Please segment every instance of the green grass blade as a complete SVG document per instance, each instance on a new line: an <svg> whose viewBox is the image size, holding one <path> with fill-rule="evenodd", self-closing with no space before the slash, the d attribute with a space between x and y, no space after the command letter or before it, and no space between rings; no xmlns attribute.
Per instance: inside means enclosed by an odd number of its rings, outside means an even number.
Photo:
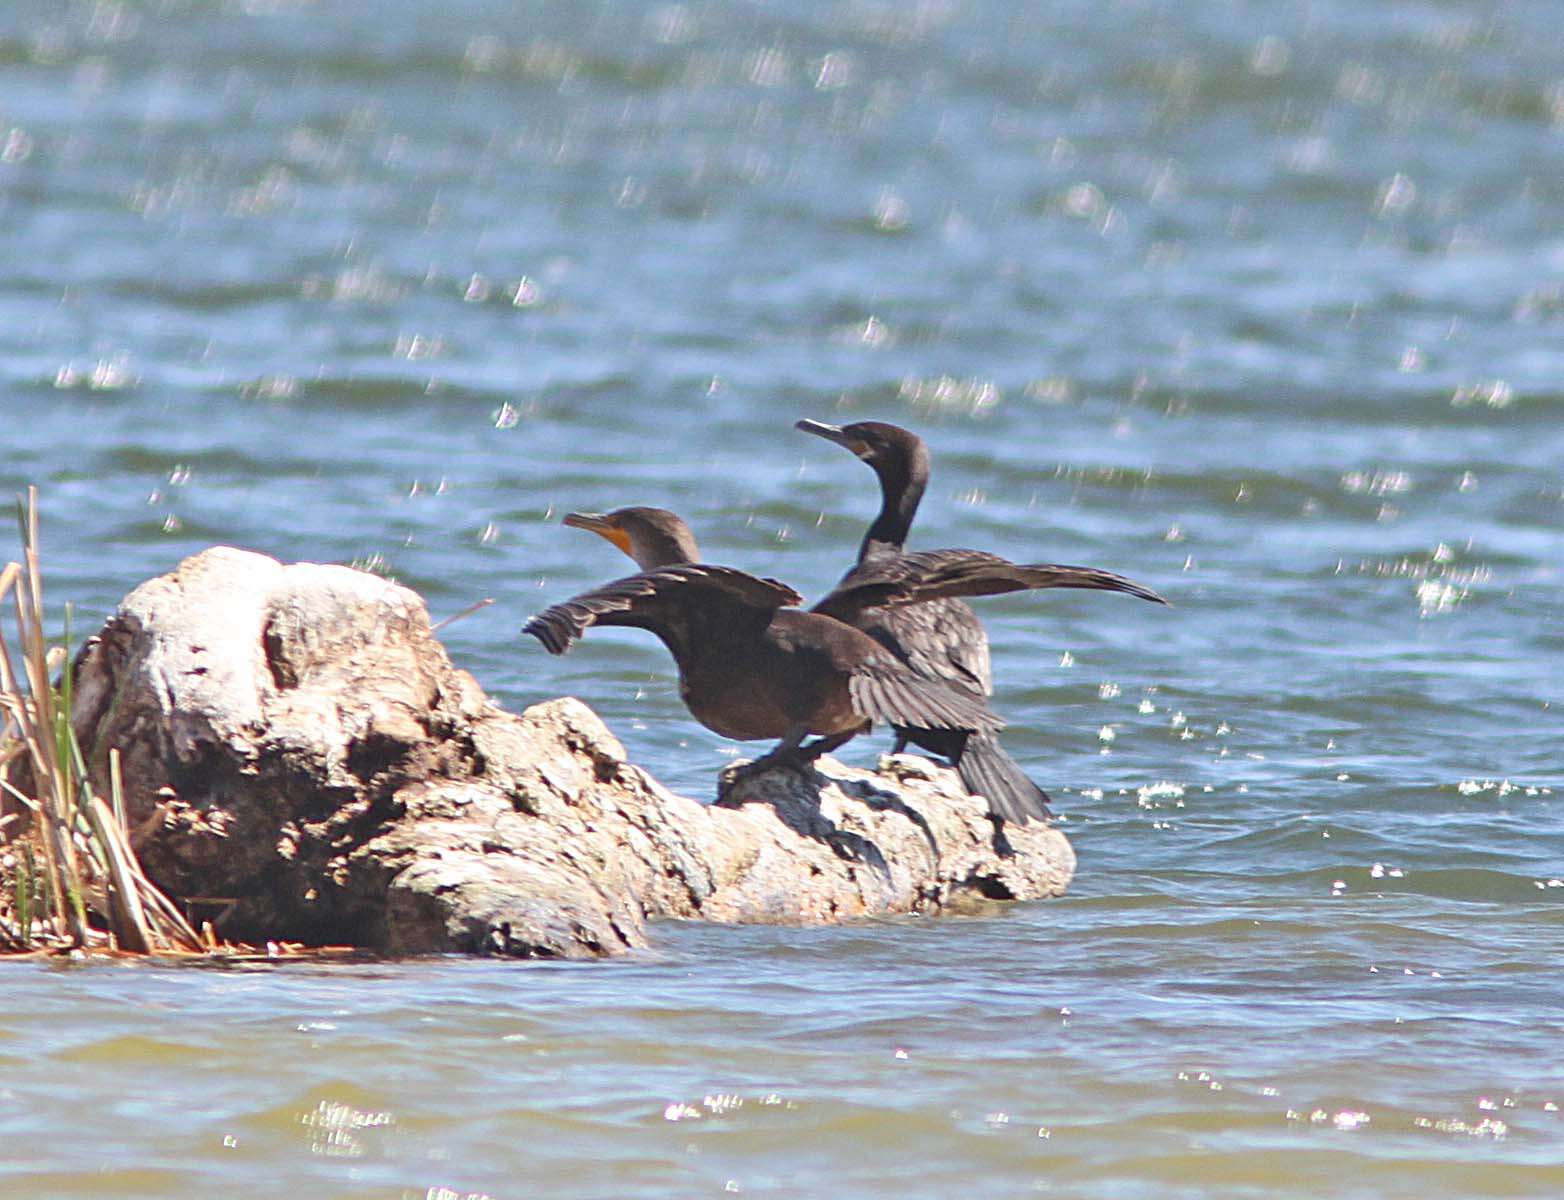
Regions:
<svg viewBox="0 0 1564 1200"><path fill-rule="evenodd" d="M61 670L59 689L62 707L68 719L72 709L73 689L72 668L72 631L73 603L67 602L64 609L63 647L65 655Z"/></svg>
<svg viewBox="0 0 1564 1200"><path fill-rule="evenodd" d="M31 845L25 841L20 844L20 853L14 887L14 897L13 904L21 940L24 945L30 945L32 940L32 895L35 885L35 872Z"/></svg>

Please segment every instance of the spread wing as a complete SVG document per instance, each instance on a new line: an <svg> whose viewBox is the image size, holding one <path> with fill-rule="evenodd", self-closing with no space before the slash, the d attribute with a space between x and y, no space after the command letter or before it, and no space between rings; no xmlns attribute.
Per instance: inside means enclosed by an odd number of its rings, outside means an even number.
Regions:
<svg viewBox="0 0 1564 1200"><path fill-rule="evenodd" d="M870 609L923 603L932 600L1052 588L1073 588L1118 591L1164 605L1168 602L1157 593L1121 575L1101 569L1053 564L1016 564L996 555L970 550L934 550L871 560L859 565L845 577L836 589L815 606L815 610L858 625L862 614Z"/></svg>
<svg viewBox="0 0 1564 1200"><path fill-rule="evenodd" d="M983 695L912 674L907 668L893 662L872 659L854 669L848 680L849 694L857 712L874 720L894 725L930 729L976 730L994 732L1006 723L990 710Z"/></svg>
<svg viewBox="0 0 1564 1200"><path fill-rule="evenodd" d="M864 615L858 626L892 651L915 673L986 695L993 694L992 671L987 636L977 616L965 602L958 600L938 600L923 603L878 609Z"/></svg>
<svg viewBox="0 0 1564 1200"><path fill-rule="evenodd" d="M703 614L745 608L767 611L799 604L802 598L793 589L773 579L760 578L734 568L703 564L681 564L625 577L552 606L532 617L521 631L536 637L551 654L561 655L593 625L631 626L661 633L672 626L682 627Z"/></svg>

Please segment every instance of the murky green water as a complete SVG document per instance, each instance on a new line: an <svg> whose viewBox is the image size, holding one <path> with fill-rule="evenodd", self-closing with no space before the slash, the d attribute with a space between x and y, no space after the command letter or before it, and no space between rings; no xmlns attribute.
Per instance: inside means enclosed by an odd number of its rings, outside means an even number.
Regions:
<svg viewBox="0 0 1564 1200"><path fill-rule="evenodd" d="M1010 748L1058 797L1082 864L1070 897L985 918L816 930L660 928L655 952L616 964L421 963L248 972L0 968L0 1194L21 1196L678 1197L724 1193L847 1197L1556 1196L1564 1192L1560 736L1560 529L1564 514L1564 53L1547 4L1171 3L458 4L13 2L0 11L0 491L41 484L51 593L90 625L136 583L219 540L299 559L379 559L445 616L486 595L499 603L449 629L452 652L510 706L570 691L597 706L643 764L696 795L736 750L689 720L651 639L609 632L552 661L516 631L534 609L624 569L611 547L557 525L563 509L653 502L685 512L713 557L823 591L845 567L875 500L863 467L789 428L796 416L892 418L925 432L937 456L918 541L1121 569L1171 596L1172 612L1105 595L1014 596L986 603Z"/></svg>

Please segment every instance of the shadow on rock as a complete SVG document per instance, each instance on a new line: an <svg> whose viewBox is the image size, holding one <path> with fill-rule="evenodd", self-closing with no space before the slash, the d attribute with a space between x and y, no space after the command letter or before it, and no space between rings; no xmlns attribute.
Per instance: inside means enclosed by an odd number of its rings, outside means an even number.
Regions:
<svg viewBox="0 0 1564 1200"><path fill-rule="evenodd" d="M880 848L868 838L842 826L839 813L834 821L827 813L824 803L824 790L834 782L813 766L778 766L753 775L745 770L753 764L739 762L725 769L720 776L718 807L739 808L751 803L769 806L783 825L799 837L818 841L842 859L862 864L889 875L889 866ZM854 787L853 792L861 800L874 789Z"/></svg>

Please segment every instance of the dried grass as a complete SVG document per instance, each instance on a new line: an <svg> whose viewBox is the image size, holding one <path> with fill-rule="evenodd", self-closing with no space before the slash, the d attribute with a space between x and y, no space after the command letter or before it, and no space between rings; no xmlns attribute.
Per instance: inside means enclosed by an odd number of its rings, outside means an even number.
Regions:
<svg viewBox="0 0 1564 1200"><path fill-rule="evenodd" d="M0 831L0 856L9 864L10 895L0 897L0 948L16 952L104 949L143 954L206 954L211 950L176 907L144 874L124 830L118 752L110 753L111 802L96 794L70 722L69 613L63 645L50 649L45 632L36 488L30 488L25 504L17 502L23 561L9 563L0 573ZM15 658L5 631L6 610L14 610ZM58 686L50 681L58 668Z"/></svg>

